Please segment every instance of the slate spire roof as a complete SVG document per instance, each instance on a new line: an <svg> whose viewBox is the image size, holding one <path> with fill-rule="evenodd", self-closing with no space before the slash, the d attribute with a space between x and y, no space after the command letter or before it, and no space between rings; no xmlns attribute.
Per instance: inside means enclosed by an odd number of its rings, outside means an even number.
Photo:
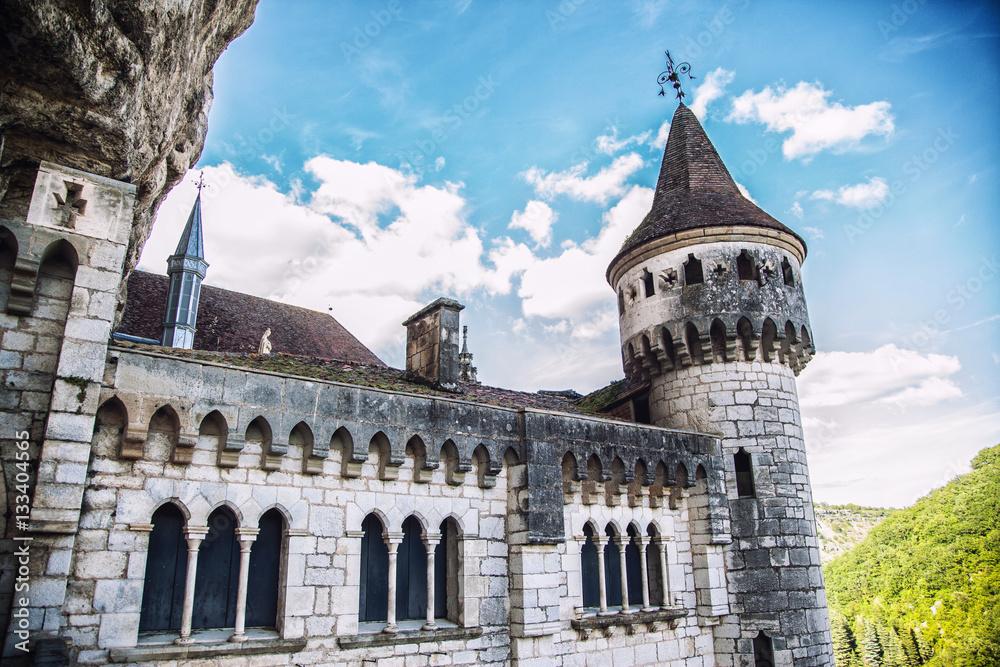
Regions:
<svg viewBox="0 0 1000 667"><path fill-rule="evenodd" d="M193 206L190 214L175 251L174 256L185 256L204 260L204 250L200 190Z"/></svg>
<svg viewBox="0 0 1000 667"><path fill-rule="evenodd" d="M681 102L673 116L651 210L624 243L611 265L630 250L651 240L686 230L717 226L747 225L783 231L801 240L793 231L769 215L743 196L694 113Z"/></svg>

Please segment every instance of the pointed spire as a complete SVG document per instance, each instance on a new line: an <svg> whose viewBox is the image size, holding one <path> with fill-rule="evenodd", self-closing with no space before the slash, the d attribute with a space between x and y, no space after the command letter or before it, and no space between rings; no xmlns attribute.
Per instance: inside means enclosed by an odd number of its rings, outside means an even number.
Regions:
<svg viewBox="0 0 1000 667"><path fill-rule="evenodd" d="M185 256L198 259L204 259L204 253L200 189L174 254L174 256Z"/></svg>
<svg viewBox="0 0 1000 667"><path fill-rule="evenodd" d="M168 293L162 339L163 345L187 349L193 349L200 296L200 287L209 265L204 258L204 251L200 193L204 183L199 182L199 192L174 254L167 259L169 282Z"/></svg>
<svg viewBox="0 0 1000 667"><path fill-rule="evenodd" d="M743 196L694 113L682 102L678 106L673 116L651 210L640 224L626 240L611 266L633 248L651 240L686 230L723 226L753 226L778 230L795 236L805 248L805 242L790 229L769 215Z"/></svg>

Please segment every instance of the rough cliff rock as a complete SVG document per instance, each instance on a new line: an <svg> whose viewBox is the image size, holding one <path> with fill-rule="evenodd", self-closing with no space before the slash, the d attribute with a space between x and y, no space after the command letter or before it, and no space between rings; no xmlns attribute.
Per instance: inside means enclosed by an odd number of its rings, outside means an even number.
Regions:
<svg viewBox="0 0 1000 667"><path fill-rule="evenodd" d="M207 127L207 115L212 99L212 68L225 47L252 24L257 0L4 0L0 5L0 183L0 217L14 217L27 208L37 162L43 159L135 184L139 188L126 267L126 276L137 261L161 200L200 156Z"/></svg>

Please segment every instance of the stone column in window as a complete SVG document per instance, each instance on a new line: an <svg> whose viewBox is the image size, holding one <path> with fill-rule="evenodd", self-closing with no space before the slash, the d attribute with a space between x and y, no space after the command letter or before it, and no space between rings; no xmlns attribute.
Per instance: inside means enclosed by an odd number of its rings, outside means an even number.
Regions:
<svg viewBox="0 0 1000 667"><path fill-rule="evenodd" d="M201 543L208 532L207 526L189 526L186 530L186 536L188 547L188 555L180 635L173 643L178 644L188 644L193 642L190 636L191 632L198 555Z"/></svg>
<svg viewBox="0 0 1000 667"><path fill-rule="evenodd" d="M247 590L251 548L259 532L259 528L247 527L240 527L236 530L240 544L240 559L234 634L229 638L229 642L246 642L248 638L245 632L245 625Z"/></svg>
<svg viewBox="0 0 1000 667"><path fill-rule="evenodd" d="M667 551L667 540L663 536L656 539L660 563L660 574L663 592L662 595L661 609L666 609L670 607L670 588L668 578Z"/></svg>
<svg viewBox="0 0 1000 667"><path fill-rule="evenodd" d="M650 538L646 536L638 536L633 539L636 539L639 548L642 597L642 606L641 611L646 612L653 611L650 602L650 595L647 569L648 565L646 549L649 543Z"/></svg>
<svg viewBox="0 0 1000 667"><path fill-rule="evenodd" d="M427 593L426 622L422 628L424 630L431 630L436 628L435 615L435 553L436 547L442 537L439 535L429 535L425 534L424 541L427 552Z"/></svg>
<svg viewBox="0 0 1000 667"><path fill-rule="evenodd" d="M388 596L387 623L382 632L392 634L399 632L396 621L396 603L397 591L396 587L397 569L397 556L398 548L403 539L403 533L387 533L385 537L388 548Z"/></svg>
<svg viewBox="0 0 1000 667"><path fill-rule="evenodd" d="M592 538L597 548L599 583L599 605L600 603L599 615L607 615L614 612L608 612L606 586L605 559L604 548L608 541L606 537L595 535Z"/></svg>
<svg viewBox="0 0 1000 667"><path fill-rule="evenodd" d="M630 541L630 537L626 532L614 538L619 546L620 570L620 575L622 594L621 608L620 613L625 614L630 614L635 612L629 608L626 549Z"/></svg>

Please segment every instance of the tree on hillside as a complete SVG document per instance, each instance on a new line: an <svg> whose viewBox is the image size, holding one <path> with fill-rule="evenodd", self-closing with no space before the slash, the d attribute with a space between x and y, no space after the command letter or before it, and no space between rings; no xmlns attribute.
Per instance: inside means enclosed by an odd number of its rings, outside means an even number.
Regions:
<svg viewBox="0 0 1000 667"><path fill-rule="evenodd" d="M924 664L934 667L995 667L1000 664L1000 445L982 451L972 460L972 471L955 479L917 501L913 507L891 512L861 543L826 566L825 574L831 614L855 620L853 635L856 649L868 667L913 667Z"/></svg>
<svg viewBox="0 0 1000 667"><path fill-rule="evenodd" d="M864 623L864 637L862 645L862 652L864 663L866 667L884 667L883 658L883 648L879 639L876 625L874 621L869 621L865 618Z"/></svg>
<svg viewBox="0 0 1000 667"><path fill-rule="evenodd" d="M831 617L832 640L834 649L834 656L837 667L860 667L860 661L858 657L856 640L847 620L842 615L834 613Z"/></svg>

